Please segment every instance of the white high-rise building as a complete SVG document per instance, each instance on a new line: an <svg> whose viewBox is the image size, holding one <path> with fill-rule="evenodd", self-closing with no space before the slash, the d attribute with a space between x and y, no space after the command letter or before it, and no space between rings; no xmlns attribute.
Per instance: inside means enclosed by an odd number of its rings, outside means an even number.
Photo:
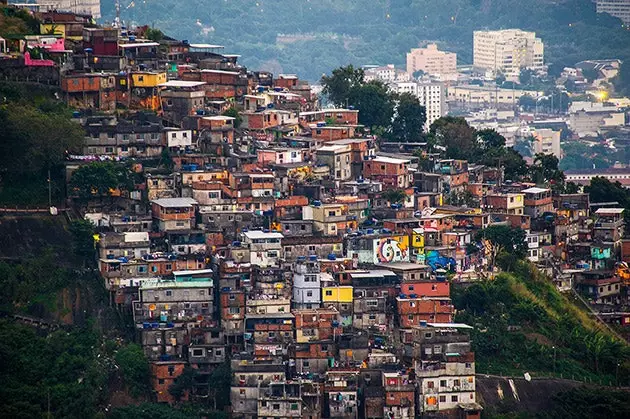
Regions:
<svg viewBox="0 0 630 419"><path fill-rule="evenodd" d="M536 37L534 32L528 32L517 29L507 29L509 30L485 31L475 31L473 42L473 66L478 69L489 71L495 74L502 73L509 81L518 81L521 69L527 68L535 70L544 70L544 47L541 39Z"/></svg>
<svg viewBox="0 0 630 419"><path fill-rule="evenodd" d="M100 7L100 0L37 0L38 4L46 5L48 9L60 11L65 11L80 14L85 14L90 15L94 18L101 18Z"/></svg>
<svg viewBox="0 0 630 419"><path fill-rule="evenodd" d="M624 25L630 25L630 0L596 0L596 13L607 13L613 16L618 18L622 21Z"/></svg>
<svg viewBox="0 0 630 419"><path fill-rule="evenodd" d="M436 82L424 82L409 81L405 82L398 82L390 83L390 88L395 92L401 94L406 92L418 97L420 104L424 106L426 110L426 119L425 130L437 119L442 117L445 113L445 87L442 83Z"/></svg>

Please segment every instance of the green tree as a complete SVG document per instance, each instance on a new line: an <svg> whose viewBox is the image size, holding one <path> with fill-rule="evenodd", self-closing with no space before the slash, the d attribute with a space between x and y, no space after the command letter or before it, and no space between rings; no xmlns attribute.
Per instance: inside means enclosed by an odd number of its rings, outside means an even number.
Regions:
<svg viewBox="0 0 630 419"><path fill-rule="evenodd" d="M162 31L158 29L151 28L147 28L145 32L145 36L146 38L155 42L158 42L164 39L164 35Z"/></svg>
<svg viewBox="0 0 630 419"><path fill-rule="evenodd" d="M70 180L69 185L70 190L69 195L78 197L83 200L88 200L94 197L110 196L112 190L119 189L129 190L133 189L133 181L130 175L129 169L124 165L111 162L94 162L86 165L82 166L73 173Z"/></svg>
<svg viewBox="0 0 630 419"><path fill-rule="evenodd" d="M359 110L359 122L369 128L374 128L378 127L389 128L391 124L394 113L394 101L388 90L387 86L381 82L375 80L361 85L352 87L348 96L349 104Z"/></svg>
<svg viewBox="0 0 630 419"><path fill-rule="evenodd" d="M181 374L175 380L171 387L170 385L168 391L178 403L187 392L191 392L194 383L194 379L196 374L195 370L189 366L186 366Z"/></svg>
<svg viewBox="0 0 630 419"><path fill-rule="evenodd" d="M616 93L621 95L630 96L630 60L627 60L622 63L617 76L613 79L613 83Z"/></svg>
<svg viewBox="0 0 630 419"><path fill-rule="evenodd" d="M94 230L94 226L90 221L81 219L79 220L71 221L69 228L73 238L72 247L73 251L78 258L83 261L84 266L94 262L95 251Z"/></svg>
<svg viewBox="0 0 630 419"><path fill-rule="evenodd" d="M446 158L473 160L478 152L477 141L477 137L474 129L468 125L467 121L463 118L459 117L446 116L438 119L431 124L429 132L433 137L436 145L445 149L445 154Z"/></svg>
<svg viewBox="0 0 630 419"><path fill-rule="evenodd" d="M25 176L43 174L48 170L63 163L66 152L79 150L84 140L84 133L81 126L69 120L69 115L62 113L45 112L30 105L18 103L0 104L0 127L2 127L0 138L0 176L9 181Z"/></svg>
<svg viewBox="0 0 630 419"><path fill-rule="evenodd" d="M551 154L537 153L534 157L534 162L529 168L530 176L531 180L537 184L544 184L549 183L553 186L564 188L564 173L559 168L559 161L557 157Z"/></svg>
<svg viewBox="0 0 630 419"><path fill-rule="evenodd" d="M231 117L235 118L234 123L234 128L239 128L242 123L242 117L236 108L232 106L225 111L224 111L222 115Z"/></svg>
<svg viewBox="0 0 630 419"><path fill-rule="evenodd" d="M232 373L230 361L226 361L217 367L211 374L209 380L209 392L214 396L213 401L215 410L223 410L230 402L230 389L232 378Z"/></svg>
<svg viewBox="0 0 630 419"><path fill-rule="evenodd" d="M418 98L408 93L403 93L397 97L395 115L391 125L392 126L391 133L393 138L399 141L408 142L418 141L422 136L424 125L426 121L426 111L425 107L421 105Z"/></svg>
<svg viewBox="0 0 630 419"><path fill-rule="evenodd" d="M119 349L115 356L115 360L120 369L121 374L126 385L131 395L136 398L142 397L148 394L150 388L149 377L150 379L149 365L148 361L140 345L132 343Z"/></svg>
<svg viewBox="0 0 630 419"><path fill-rule="evenodd" d="M520 154L525 157L532 157L532 150L533 144L535 140L531 135L526 138L520 138L515 141L514 150Z"/></svg>
<svg viewBox="0 0 630 419"><path fill-rule="evenodd" d="M534 71L530 69L524 69L520 70L519 79L519 83L522 85L529 85L532 81L532 79L534 75Z"/></svg>
<svg viewBox="0 0 630 419"><path fill-rule="evenodd" d="M486 252L489 257L491 266L494 266L498 255L504 252L509 253L518 258L522 258L526 255L527 245L525 241L526 235L522 229L503 225L493 225L477 232L475 239L480 242L485 243L486 248Z"/></svg>
<svg viewBox="0 0 630 419"><path fill-rule="evenodd" d="M351 90L361 87L364 83L364 71L360 68L355 68L351 65L335 69L330 76L324 74L321 79L321 84L323 87L323 92L327 97L330 102L340 107L347 106L347 100L349 99Z"/></svg>
<svg viewBox="0 0 630 419"><path fill-rule="evenodd" d="M382 193L381 197L387 200L391 204L395 204L404 202L407 198L407 195L405 191L401 189L387 189Z"/></svg>

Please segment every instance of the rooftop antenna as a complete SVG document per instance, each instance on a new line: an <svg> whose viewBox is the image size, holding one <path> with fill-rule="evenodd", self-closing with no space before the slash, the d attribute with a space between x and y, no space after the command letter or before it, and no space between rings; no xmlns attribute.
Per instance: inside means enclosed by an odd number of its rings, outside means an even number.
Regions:
<svg viewBox="0 0 630 419"><path fill-rule="evenodd" d="M116 0L115 7L116 15L114 23L114 27L116 28L120 28L120 0Z"/></svg>

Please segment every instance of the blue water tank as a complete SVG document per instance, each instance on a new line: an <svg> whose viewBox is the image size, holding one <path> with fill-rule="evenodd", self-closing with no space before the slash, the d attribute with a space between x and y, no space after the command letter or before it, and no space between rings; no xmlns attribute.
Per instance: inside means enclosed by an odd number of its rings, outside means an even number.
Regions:
<svg viewBox="0 0 630 419"><path fill-rule="evenodd" d="M305 261L306 259L306 257L304 256L298 256L297 259L297 261Z"/></svg>
<svg viewBox="0 0 630 419"><path fill-rule="evenodd" d="M336 255L333 253L329 253L331 254L328 254L327 258L332 261L336 260Z"/></svg>
<svg viewBox="0 0 630 419"><path fill-rule="evenodd" d="M326 126L326 122L317 122L317 127L319 128L324 127Z"/></svg>
<svg viewBox="0 0 630 419"><path fill-rule="evenodd" d="M199 109L196 111L196 115L201 116L205 115L205 110L201 109Z"/></svg>
<svg viewBox="0 0 630 419"><path fill-rule="evenodd" d="M310 255L309 258L310 261L317 261L317 255Z"/></svg>
<svg viewBox="0 0 630 419"><path fill-rule="evenodd" d="M367 230L367 234L374 234L374 229L370 228L368 229Z"/></svg>
<svg viewBox="0 0 630 419"><path fill-rule="evenodd" d="M317 200L313 201L313 206L318 207L320 207L322 205L321 201Z"/></svg>
<svg viewBox="0 0 630 419"><path fill-rule="evenodd" d="M136 39L137 38L133 35L130 35L129 37L129 41L134 42Z"/></svg>
<svg viewBox="0 0 630 419"><path fill-rule="evenodd" d="M74 119L75 118L80 118L81 114L79 111L74 111L72 115Z"/></svg>
<svg viewBox="0 0 630 419"><path fill-rule="evenodd" d="M417 298L417 294L411 294L410 293L409 298L413 298L411 299L416 298Z"/></svg>
<svg viewBox="0 0 630 419"><path fill-rule="evenodd" d="M419 321L420 326L425 327L427 326L427 321L425 320L420 320L420 323Z"/></svg>

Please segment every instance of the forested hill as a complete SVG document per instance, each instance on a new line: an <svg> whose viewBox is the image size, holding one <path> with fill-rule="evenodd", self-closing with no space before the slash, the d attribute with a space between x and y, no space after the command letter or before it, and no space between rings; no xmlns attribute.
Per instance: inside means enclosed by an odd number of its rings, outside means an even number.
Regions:
<svg viewBox="0 0 630 419"><path fill-rule="evenodd" d="M472 62L472 31L479 29L521 28L538 32L545 44L547 62L553 64L552 71L586 58L630 58L630 31L622 29L620 21L607 15L596 15L593 0L291 0L121 0L123 21L156 26L176 38L217 43L226 46L226 52L241 54L243 63L251 67L298 74L313 81L333 68L350 63L357 65L394 63L403 65L406 52L421 41L436 40L441 48L457 52L460 65ZM114 17L114 0L102 0L103 22Z"/></svg>

